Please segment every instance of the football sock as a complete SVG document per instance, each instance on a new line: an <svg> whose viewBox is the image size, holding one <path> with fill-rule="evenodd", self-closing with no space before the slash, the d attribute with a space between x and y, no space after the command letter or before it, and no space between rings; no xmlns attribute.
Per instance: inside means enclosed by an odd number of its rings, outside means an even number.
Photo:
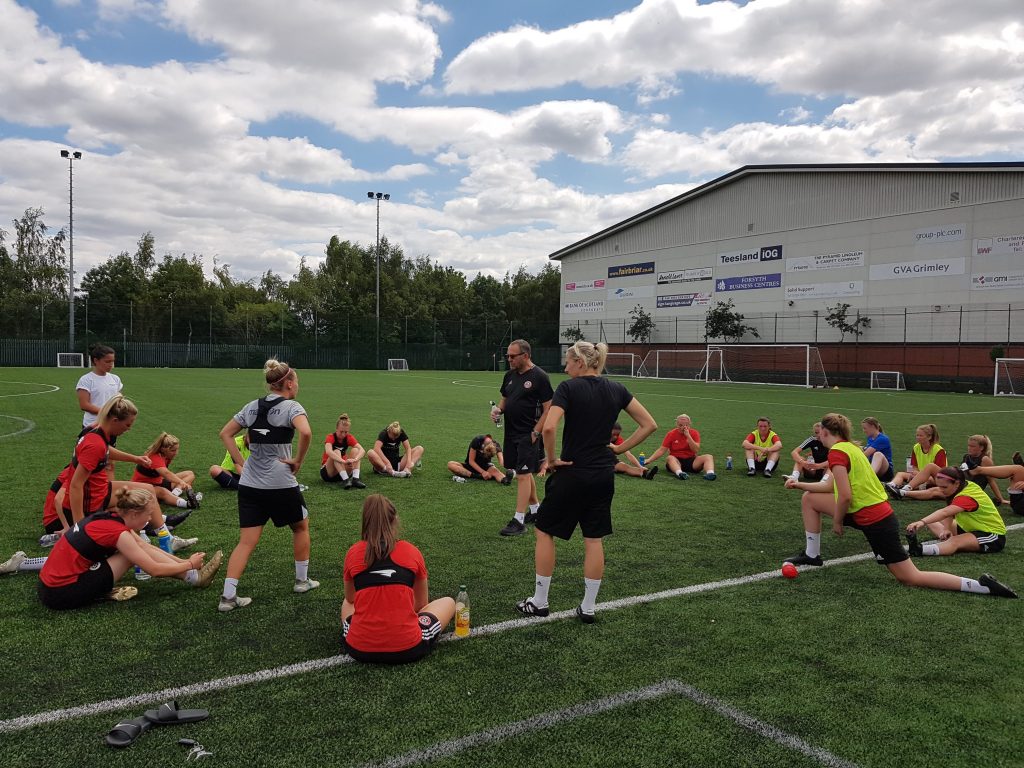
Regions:
<svg viewBox="0 0 1024 768"><path fill-rule="evenodd" d="M233 477L230 472L222 471L213 479L222 487L226 489L231 487Z"/></svg>
<svg viewBox="0 0 1024 768"><path fill-rule="evenodd" d="M766 465L766 470L768 471L772 471L776 464L776 461L772 460L769 460Z"/></svg>
<svg viewBox="0 0 1024 768"><path fill-rule="evenodd" d="M179 497L180 497L182 493L182 489L180 488L174 488L171 492L174 496Z"/></svg>
<svg viewBox="0 0 1024 768"><path fill-rule="evenodd" d="M295 561L295 577L297 581L306 581L308 577L308 573L309 559L302 561Z"/></svg>
<svg viewBox="0 0 1024 768"><path fill-rule="evenodd" d="M928 542L923 544L922 545L922 554L925 556L936 556L940 554L939 549L939 545L934 542Z"/></svg>
<svg viewBox="0 0 1024 768"><path fill-rule="evenodd" d="M521 524L525 524L525 513L517 511L514 515L515 520Z"/></svg>
<svg viewBox="0 0 1024 768"><path fill-rule="evenodd" d="M795 481L799 481L800 475L800 474L799 470L795 469L791 473L790 477Z"/></svg>
<svg viewBox="0 0 1024 768"><path fill-rule="evenodd" d="M339 473L340 478L344 481L348 480L349 478L349 474L344 470L340 470Z"/></svg>
<svg viewBox="0 0 1024 768"><path fill-rule="evenodd" d="M40 571L48 559L45 557L36 557L34 558L25 558L19 566L18 571Z"/></svg>
<svg viewBox="0 0 1024 768"><path fill-rule="evenodd" d="M537 607L542 608L548 606L548 594L551 580L551 576L542 576L537 573L535 583L535 591L533 597L529 600Z"/></svg>
<svg viewBox="0 0 1024 768"><path fill-rule="evenodd" d="M755 469L755 461L752 459L747 459L747 463L748 469Z"/></svg>
<svg viewBox="0 0 1024 768"><path fill-rule="evenodd" d="M196 569L189 569L185 574L184 579L188 584L193 585L197 584L199 579L199 571Z"/></svg>
<svg viewBox="0 0 1024 768"><path fill-rule="evenodd" d="M595 611L597 595L601 585L601 579L593 579L585 578L585 594L581 606L583 612L592 615Z"/></svg>
<svg viewBox="0 0 1024 768"><path fill-rule="evenodd" d="M351 474L351 476L355 479L359 479L360 475L360 469L356 468Z"/></svg>
<svg viewBox="0 0 1024 768"><path fill-rule="evenodd" d="M980 584L977 580L961 577L961 587L959 591L980 594L990 594L990 589Z"/></svg>
<svg viewBox="0 0 1024 768"><path fill-rule="evenodd" d="M187 508L188 505L187 500L179 497L176 501L176 507L181 508Z"/></svg>
<svg viewBox="0 0 1024 768"><path fill-rule="evenodd" d="M821 534L820 533L805 532L806 539L805 552L808 557L820 557L820 550Z"/></svg>
<svg viewBox="0 0 1024 768"><path fill-rule="evenodd" d="M223 590L223 597L228 600L234 600L237 594L238 579L229 577L225 579Z"/></svg>
<svg viewBox="0 0 1024 768"><path fill-rule="evenodd" d="M538 503L534 504L530 504L528 508L530 513L535 514L538 512L540 504Z"/></svg>

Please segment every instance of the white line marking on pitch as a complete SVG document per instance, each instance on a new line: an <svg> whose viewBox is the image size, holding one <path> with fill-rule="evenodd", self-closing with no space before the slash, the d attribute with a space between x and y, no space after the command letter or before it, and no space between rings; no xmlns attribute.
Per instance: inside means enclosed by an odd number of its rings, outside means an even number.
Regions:
<svg viewBox="0 0 1024 768"><path fill-rule="evenodd" d="M8 433L0 434L0 439L3 439L13 437L30 432L35 429L35 423L30 420L19 417L0 414L0 418L10 419L15 421L22 422L25 426L21 429L17 431Z"/></svg>
<svg viewBox="0 0 1024 768"><path fill-rule="evenodd" d="M161 703L168 700L279 679L338 666L352 662L348 655L334 656L207 681L114 699L12 718L0 721L0 733L21 731L41 725L126 709L152 703ZM782 577L779 568L746 576L699 584L599 603L596 609L605 611L757 582ZM575 609L552 613L545 617L525 617L478 627L471 630L471 637L482 637L506 631L575 617ZM823 567L832 567L867 560L873 557L871 551L842 558L826 560ZM439 642L458 641L453 635L445 635ZM1024 523L1007 526L1008 531L1024 528ZM799 570L811 570L811 566L801 566Z"/></svg>
<svg viewBox="0 0 1024 768"><path fill-rule="evenodd" d="M0 395L0 398L8 398L43 394L47 394L60 391L60 387L54 385L35 382L27 382L2 380L2 384L23 384L35 386L49 387L50 389L33 392L9 394L4 394Z"/></svg>
<svg viewBox="0 0 1024 768"><path fill-rule="evenodd" d="M625 706L670 696L682 696L705 708L712 710L760 736L809 757L830 768L856 768L856 764L846 761L823 749L809 744L798 737L781 730L691 686L677 680L669 679L653 685L621 693L502 725L464 737L440 743L377 763L366 764L365 768L402 768L449 757L469 749L492 744L535 731L547 730L558 725Z"/></svg>

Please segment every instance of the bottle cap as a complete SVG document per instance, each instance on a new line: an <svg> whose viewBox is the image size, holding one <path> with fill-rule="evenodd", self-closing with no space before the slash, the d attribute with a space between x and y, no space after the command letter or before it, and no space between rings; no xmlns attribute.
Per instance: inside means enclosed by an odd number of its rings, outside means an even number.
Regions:
<svg viewBox="0 0 1024 768"><path fill-rule="evenodd" d="M460 586L460 590L466 590L466 586L465 584L461 584Z"/></svg>

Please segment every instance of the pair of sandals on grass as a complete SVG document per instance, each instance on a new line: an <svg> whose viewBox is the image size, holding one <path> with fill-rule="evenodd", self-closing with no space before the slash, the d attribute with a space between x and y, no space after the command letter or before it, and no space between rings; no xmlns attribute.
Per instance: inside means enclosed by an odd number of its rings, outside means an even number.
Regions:
<svg viewBox="0 0 1024 768"><path fill-rule="evenodd" d="M154 726L193 723L203 721L209 717L209 711L200 709L180 709L176 700L161 705L158 709L146 711L142 717L120 722L106 735L106 743L112 747L122 748L130 746L144 733Z"/></svg>

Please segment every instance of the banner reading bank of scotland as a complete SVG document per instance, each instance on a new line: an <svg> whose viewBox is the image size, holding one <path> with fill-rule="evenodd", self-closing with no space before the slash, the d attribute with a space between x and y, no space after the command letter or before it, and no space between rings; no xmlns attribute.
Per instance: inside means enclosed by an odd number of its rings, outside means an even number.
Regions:
<svg viewBox="0 0 1024 768"><path fill-rule="evenodd" d="M723 278L716 281L716 292L725 292L771 288L778 288L782 286L781 273L772 273L774 274L754 275L737 277Z"/></svg>
<svg viewBox="0 0 1024 768"><path fill-rule="evenodd" d="M645 262L618 266L608 268L608 278L631 277L655 273L655 262Z"/></svg>

